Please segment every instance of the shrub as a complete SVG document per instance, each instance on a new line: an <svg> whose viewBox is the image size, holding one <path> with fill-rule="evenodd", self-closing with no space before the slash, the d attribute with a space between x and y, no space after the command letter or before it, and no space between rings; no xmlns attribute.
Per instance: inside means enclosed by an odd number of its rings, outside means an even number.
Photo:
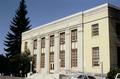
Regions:
<svg viewBox="0 0 120 79"><path fill-rule="evenodd" d="M107 78L111 79L115 79L116 74L119 73L120 73L120 69L118 68L114 68L110 69L110 70L107 75Z"/></svg>

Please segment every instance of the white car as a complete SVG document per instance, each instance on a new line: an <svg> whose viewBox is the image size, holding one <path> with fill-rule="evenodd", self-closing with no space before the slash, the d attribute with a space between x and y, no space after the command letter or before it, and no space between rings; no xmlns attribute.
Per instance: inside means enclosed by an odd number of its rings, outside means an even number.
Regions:
<svg viewBox="0 0 120 79"><path fill-rule="evenodd" d="M120 79L120 73L117 73L117 74L115 78L116 79Z"/></svg>
<svg viewBox="0 0 120 79"><path fill-rule="evenodd" d="M72 79L97 79L93 76L84 74L79 74L81 75L77 75L70 78Z"/></svg>

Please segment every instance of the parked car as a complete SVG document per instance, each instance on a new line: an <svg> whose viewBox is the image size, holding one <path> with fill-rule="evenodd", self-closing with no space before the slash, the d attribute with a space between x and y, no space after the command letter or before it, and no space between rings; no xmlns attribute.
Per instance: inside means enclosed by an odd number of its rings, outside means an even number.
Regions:
<svg viewBox="0 0 120 79"><path fill-rule="evenodd" d="M120 73L117 73L117 76L116 74L115 79L120 79Z"/></svg>
<svg viewBox="0 0 120 79"><path fill-rule="evenodd" d="M71 79L96 79L94 76L85 74L81 74L73 76L72 75Z"/></svg>

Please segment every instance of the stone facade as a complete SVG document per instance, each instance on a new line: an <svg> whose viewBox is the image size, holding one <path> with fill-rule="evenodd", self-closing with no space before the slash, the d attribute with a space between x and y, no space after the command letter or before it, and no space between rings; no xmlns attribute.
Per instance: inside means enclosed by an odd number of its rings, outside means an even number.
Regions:
<svg viewBox="0 0 120 79"><path fill-rule="evenodd" d="M50 74L55 76L61 74L67 74L81 72L99 74L101 73L101 67L104 74L108 73L111 67L120 66L118 63L119 58L118 57L119 52L118 54L117 48L119 48L119 33L118 31L116 35L116 25L117 23L119 27L120 21L119 23L120 17L120 8L117 7L107 3L102 5L101 5L91 9L81 12L66 17L52 22L38 27L31 30L23 33L22 36L22 43L21 48L22 46L22 52L24 52L25 42L27 42L27 47L30 51L32 56L36 55L36 61L35 70L39 75L45 76L50 75ZM64 32L65 34L65 42L63 46L63 48L60 48L60 34ZM50 36L51 36L54 35L54 40L52 40L54 45L50 48ZM42 38L45 38L45 47L41 49L41 42ZM66 51L65 52L65 56L63 52L63 59L60 59L60 49ZM41 68L41 60L45 61L42 63L45 67ZM36 46L37 46L34 50L35 40L37 40ZM44 52L43 58L42 58L41 54L43 50L43 54ZM76 30L76 32L73 32L73 36L72 34L72 30L73 31ZM64 67L61 67L61 61L62 63ZM116 18L115 14L116 15L118 16ZM52 55L53 59L51 57ZM65 62L65 67L64 65Z"/></svg>

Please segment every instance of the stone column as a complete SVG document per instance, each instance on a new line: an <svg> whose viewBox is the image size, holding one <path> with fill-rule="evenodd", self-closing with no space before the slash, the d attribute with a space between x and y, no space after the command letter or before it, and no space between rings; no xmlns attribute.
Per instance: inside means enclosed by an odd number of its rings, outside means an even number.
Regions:
<svg viewBox="0 0 120 79"><path fill-rule="evenodd" d="M34 52L33 47L33 40L31 38L30 43L30 49L29 49L30 51L30 55L33 56L33 50Z"/></svg>
<svg viewBox="0 0 120 79"><path fill-rule="evenodd" d="M49 37L48 34L45 38L45 73L49 73Z"/></svg>
<svg viewBox="0 0 120 79"><path fill-rule="evenodd" d="M78 54L77 52L78 56L78 62L77 60L78 64L78 68L80 72L83 72L83 61L84 63L83 56L83 44L82 46L83 42L83 35L82 37L83 33L82 25L79 25L78 29L77 27L78 31L77 35L78 37L78 45L77 43L78 47Z"/></svg>
<svg viewBox="0 0 120 79"><path fill-rule="evenodd" d="M59 33L56 33L55 36L55 40L54 45L55 43L54 52L54 56L55 54L54 59L54 63L55 69L55 73L58 73L59 71L60 66L59 57Z"/></svg>
<svg viewBox="0 0 120 79"><path fill-rule="evenodd" d="M40 72L40 62L41 58L40 60L41 54L41 44L40 39L41 41L40 37L36 40L38 40L37 43L37 55L36 68L37 68L36 71L39 72Z"/></svg>
<svg viewBox="0 0 120 79"><path fill-rule="evenodd" d="M65 34L65 70L68 70L66 71L70 70L71 66L71 50L70 52L71 48L71 43L70 38L71 38L70 34L70 30L68 29L66 29Z"/></svg>

